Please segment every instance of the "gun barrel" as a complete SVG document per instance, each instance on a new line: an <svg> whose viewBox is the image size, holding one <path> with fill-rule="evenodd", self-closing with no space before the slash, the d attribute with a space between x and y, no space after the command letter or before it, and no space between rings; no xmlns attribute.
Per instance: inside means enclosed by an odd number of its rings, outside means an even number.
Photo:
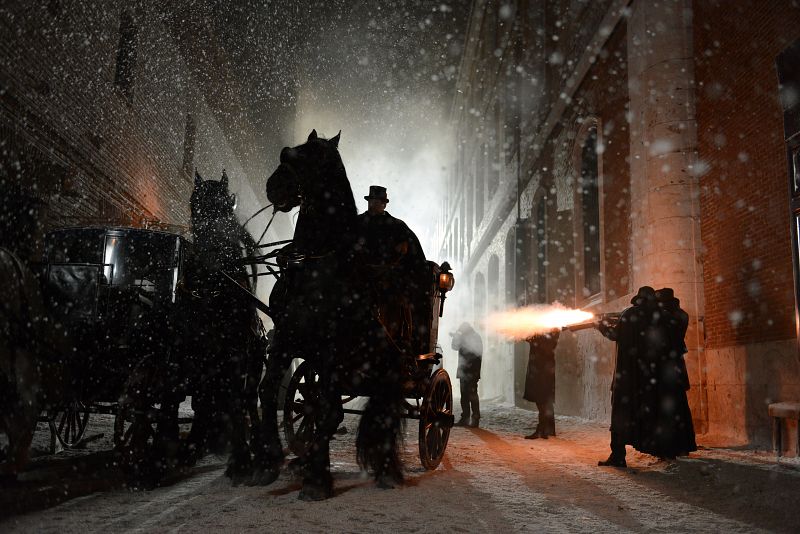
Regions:
<svg viewBox="0 0 800 534"><path fill-rule="evenodd" d="M593 320L593 321L584 322L578 323L573 324L562 327L562 331L568 330L573 332L592 328L596 328L597 322Z"/></svg>
<svg viewBox="0 0 800 534"><path fill-rule="evenodd" d="M601 324L603 324L614 327L620 319L621 313L617 312L611 312L598 315L593 320L567 325L562 327L562 331L567 330L574 332L587 329L596 328Z"/></svg>

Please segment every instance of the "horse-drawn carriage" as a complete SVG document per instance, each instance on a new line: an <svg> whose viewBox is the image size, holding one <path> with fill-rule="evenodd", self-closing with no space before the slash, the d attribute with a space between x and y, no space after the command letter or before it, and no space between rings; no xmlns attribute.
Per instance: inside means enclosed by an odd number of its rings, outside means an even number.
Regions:
<svg viewBox="0 0 800 534"><path fill-rule="evenodd" d="M49 232L46 237L46 254L43 269L43 294L54 322L67 330L74 345L74 352L68 358L66 372L71 381L70 394L60 410L50 414L51 431L65 448L76 446L83 438L91 412L117 415L114 440L118 446L125 441L125 414L120 414L119 399L144 358L158 359L163 370L179 364L176 344L181 326L176 324L186 295L179 289L187 260L191 254L191 244L181 236L166 232L132 228L94 226L62 228Z"/></svg>
<svg viewBox="0 0 800 534"><path fill-rule="evenodd" d="M283 411L283 433L305 469L301 498L315 500L333 495L328 444L345 412L362 414L356 441L359 464L373 472L380 486L402 483L402 418L419 419L419 453L424 468L434 469L442 460L453 424L451 384L437 351L438 322L446 294L454 286L449 266L426 261L416 236L403 245L416 245L415 260L393 266L395 295L403 308L402 334L391 333L381 317L387 294L369 290L383 284L363 267L368 256L358 236L359 224L353 194L337 149L339 137L324 141L313 132L306 144L281 152L281 164L267 182L267 195L278 212L301 207L292 242L280 250L258 255L257 249L286 242L258 245L237 221L226 174L218 181L196 177L191 202L193 242L165 232L129 228L95 227L60 229L49 233L44 273L45 297L55 321L70 330L77 348L69 363L74 393L52 426L67 447L82 440L90 412L115 413L114 438L126 464L138 475L161 477L168 468L208 450L218 422L227 426L232 453L227 473L236 480L266 485L276 479L285 453L279 437L278 411ZM248 273L246 267L260 265L278 277L268 306L254 296L256 269ZM258 391L262 410L256 408L255 389L263 373L265 338L257 309L270 315L275 325L266 371ZM179 440L178 403L191 395L195 415L189 440ZM355 397L367 397L361 409L352 408ZM250 416L252 433L248 444L245 412Z"/></svg>

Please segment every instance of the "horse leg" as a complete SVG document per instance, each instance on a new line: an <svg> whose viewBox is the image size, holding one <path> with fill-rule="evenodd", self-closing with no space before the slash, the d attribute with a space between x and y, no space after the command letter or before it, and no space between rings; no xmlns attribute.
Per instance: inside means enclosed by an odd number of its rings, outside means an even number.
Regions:
<svg viewBox="0 0 800 534"><path fill-rule="evenodd" d="M319 411L313 444L307 455L307 470L299 496L300 500L311 501L323 500L333 496L333 480L330 470L330 441L343 418L340 392L331 379L325 377L322 372Z"/></svg>
<svg viewBox="0 0 800 534"><path fill-rule="evenodd" d="M184 450L183 459L186 465L191 466L195 464L205 453L208 441L209 429L213 415L209 401L203 393L196 391L192 398L192 408L194 412L191 428Z"/></svg>
<svg viewBox="0 0 800 534"><path fill-rule="evenodd" d="M265 375L259 387L259 397L261 401L262 412L260 425L253 430L258 435L253 438L254 461L255 467L250 485L269 485L278 478L282 464L285 458L279 434L279 428L277 415L279 386L288 365L287 358L272 353L267 361Z"/></svg>
<svg viewBox="0 0 800 534"><path fill-rule="evenodd" d="M376 393L370 397L360 420L356 441L358 463L361 467L373 472L376 483L380 488L389 489L402 484L404 480L401 456L404 432L402 415L405 410L405 404L399 380L384 382L375 389Z"/></svg>
<svg viewBox="0 0 800 534"><path fill-rule="evenodd" d="M162 472L176 467L178 457L180 448L180 440L178 420L178 411L181 400L173 396L162 403L154 441L154 450L162 465Z"/></svg>
<svg viewBox="0 0 800 534"><path fill-rule="evenodd" d="M247 383L246 385L247 375L244 364L243 366L240 359L237 363L233 364L230 383L232 395L227 404L231 427L231 442L232 450L226 471L226 476L230 477L234 485L242 484L250 474L252 467L252 460L249 448L247 443L245 414L247 409L246 399Z"/></svg>
<svg viewBox="0 0 800 534"><path fill-rule="evenodd" d="M228 466L225 473L232 481L234 485L238 485L249 479L252 468L252 460L246 437L246 428L244 412L238 407L234 407L234 411L231 415L232 432L231 441L232 451L228 461Z"/></svg>
<svg viewBox="0 0 800 534"><path fill-rule="evenodd" d="M0 467L0 480L16 480L17 474L23 470L29 459L31 446L36 424L36 418L33 407L26 407L18 405L18 410L11 410L10 414L4 414L4 425L9 442L5 462Z"/></svg>

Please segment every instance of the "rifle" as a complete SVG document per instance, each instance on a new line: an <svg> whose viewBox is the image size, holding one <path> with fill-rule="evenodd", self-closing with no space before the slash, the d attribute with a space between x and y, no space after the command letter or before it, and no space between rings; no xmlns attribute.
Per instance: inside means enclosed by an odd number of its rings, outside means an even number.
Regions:
<svg viewBox="0 0 800 534"><path fill-rule="evenodd" d="M562 327L562 331L568 330L572 332L593 328L598 328L601 324L611 328L615 328L619 321L622 312L611 312L609 313L600 314L591 320L573 324Z"/></svg>

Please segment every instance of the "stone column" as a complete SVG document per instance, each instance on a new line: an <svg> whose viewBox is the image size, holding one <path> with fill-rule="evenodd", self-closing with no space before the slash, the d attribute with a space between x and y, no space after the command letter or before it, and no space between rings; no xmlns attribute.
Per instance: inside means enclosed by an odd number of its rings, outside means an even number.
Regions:
<svg viewBox="0 0 800 534"><path fill-rule="evenodd" d="M689 350L686 359L691 381L690 402L698 432L704 432L707 419L705 390L702 323L704 311L700 232L696 121L694 97L694 76L691 2L687 0L634 0L628 22L628 66L629 70L632 240L631 246L634 292L639 286L672 287L682 306L690 314L690 325L686 340Z"/></svg>

